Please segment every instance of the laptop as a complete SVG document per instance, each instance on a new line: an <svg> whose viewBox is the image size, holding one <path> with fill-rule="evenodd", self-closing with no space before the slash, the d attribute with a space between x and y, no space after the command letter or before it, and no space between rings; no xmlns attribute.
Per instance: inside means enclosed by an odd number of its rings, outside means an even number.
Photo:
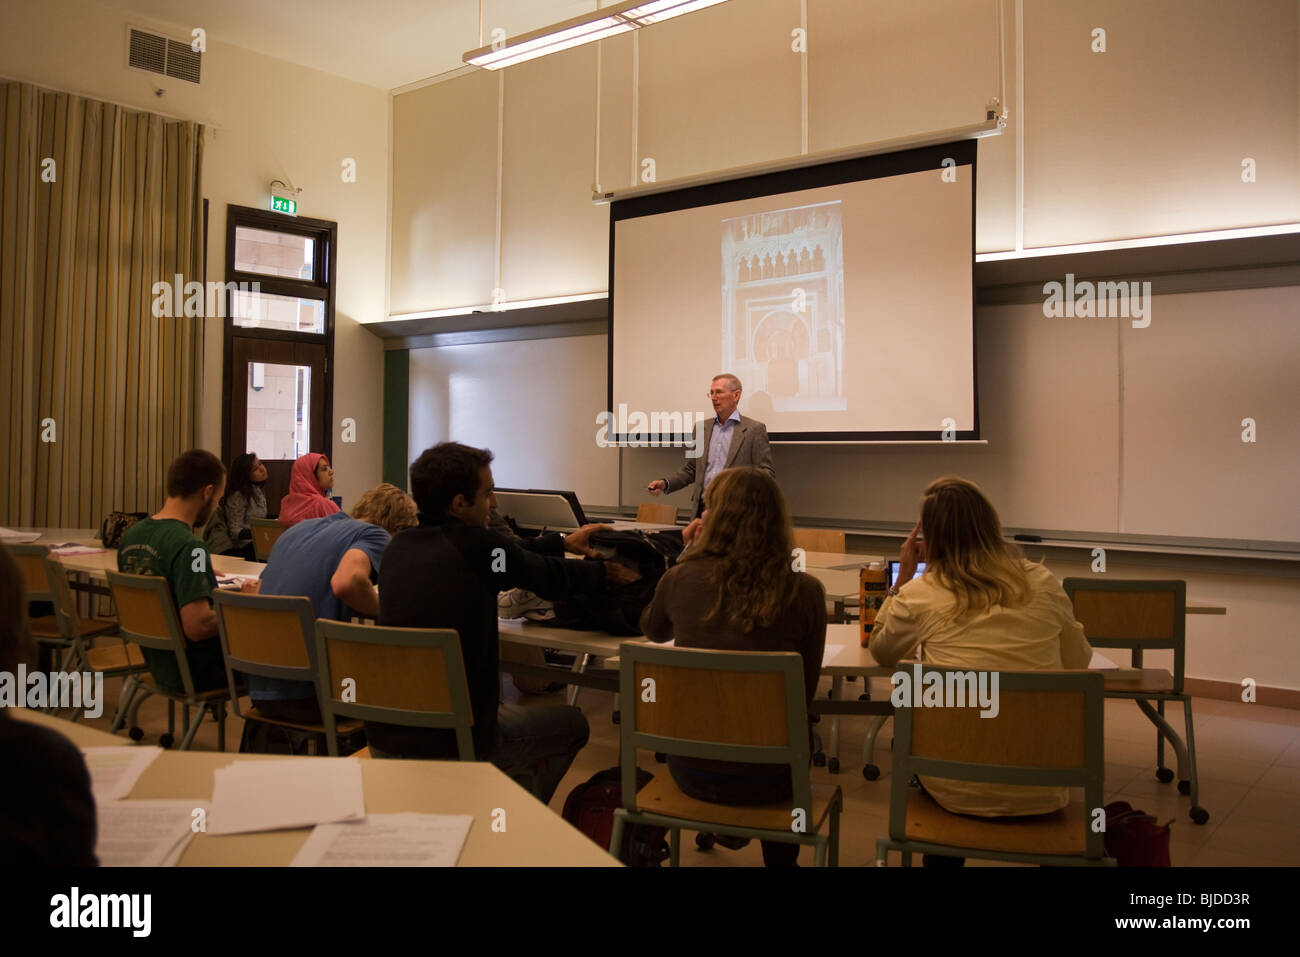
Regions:
<svg viewBox="0 0 1300 957"><path fill-rule="evenodd" d="M887 588L893 588L897 583L898 576L901 563L899 560L892 560L888 562ZM917 564L916 577L919 577L925 570L926 564L923 562Z"/></svg>

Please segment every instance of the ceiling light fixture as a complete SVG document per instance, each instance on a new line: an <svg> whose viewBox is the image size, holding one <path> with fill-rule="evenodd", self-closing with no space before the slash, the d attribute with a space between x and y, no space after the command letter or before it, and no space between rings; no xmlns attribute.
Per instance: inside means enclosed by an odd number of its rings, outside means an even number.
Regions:
<svg viewBox="0 0 1300 957"><path fill-rule="evenodd" d="M721 3L726 0L626 0L621 3L595 10L590 13L509 39L498 45L490 45L463 54L464 63L493 71L577 46L617 35Z"/></svg>

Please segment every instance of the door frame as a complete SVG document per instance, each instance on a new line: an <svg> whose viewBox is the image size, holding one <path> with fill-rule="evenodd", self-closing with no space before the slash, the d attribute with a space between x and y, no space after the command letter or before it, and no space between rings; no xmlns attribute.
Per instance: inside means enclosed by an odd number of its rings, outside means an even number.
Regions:
<svg viewBox="0 0 1300 957"><path fill-rule="evenodd" d="M321 446L312 449L326 455L333 463L333 389L335 322L335 294L337 275L337 223L229 204L227 208L225 282L230 283L259 283L263 293L324 301L325 331L319 334L234 326L233 293L225 293L225 317L223 324L221 459L227 466L232 459L230 441L233 395L233 357L232 340L236 337L325 345L324 400L324 427ZM315 239L316 243L312 279L305 280L235 270L235 247L236 229L241 226L295 234Z"/></svg>

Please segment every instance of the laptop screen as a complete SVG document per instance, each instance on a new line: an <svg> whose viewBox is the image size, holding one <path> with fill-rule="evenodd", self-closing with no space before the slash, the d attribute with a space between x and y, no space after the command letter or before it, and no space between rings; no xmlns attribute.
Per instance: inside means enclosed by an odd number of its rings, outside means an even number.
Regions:
<svg viewBox="0 0 1300 957"><path fill-rule="evenodd" d="M891 560L888 564L888 587L891 588L896 585L901 562L897 560ZM925 571L926 564L922 562L917 565L916 575L919 576Z"/></svg>

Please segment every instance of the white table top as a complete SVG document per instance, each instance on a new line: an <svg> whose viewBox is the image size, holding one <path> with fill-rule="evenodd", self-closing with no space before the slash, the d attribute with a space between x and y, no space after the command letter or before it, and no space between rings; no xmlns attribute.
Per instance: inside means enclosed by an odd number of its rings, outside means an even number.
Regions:
<svg viewBox="0 0 1300 957"><path fill-rule="evenodd" d="M475 819L459 861L460 866L619 866L619 862L488 762L470 762L360 759L366 809L370 813L411 812L472 815ZM195 751L165 751L144 771L128 798L211 800L214 771L238 760L282 760L311 761L319 758ZM182 866L288 866L311 831L307 828L221 837L197 834L181 859ZM16 708L12 713L17 718L60 731L80 747L131 745L129 740L42 713ZM504 811L504 830L494 831L491 822Z"/></svg>
<svg viewBox="0 0 1300 957"><path fill-rule="evenodd" d="M67 571L84 573L99 581L107 581L105 571L117 571L116 549L103 549L102 541L93 538L94 531L87 529L14 529L25 531L40 531L42 536L35 544L57 544L73 543L99 549L96 553L73 555L55 555ZM247 561L237 557L213 554L211 558L214 571L221 575L259 578L266 567L264 563Z"/></svg>

